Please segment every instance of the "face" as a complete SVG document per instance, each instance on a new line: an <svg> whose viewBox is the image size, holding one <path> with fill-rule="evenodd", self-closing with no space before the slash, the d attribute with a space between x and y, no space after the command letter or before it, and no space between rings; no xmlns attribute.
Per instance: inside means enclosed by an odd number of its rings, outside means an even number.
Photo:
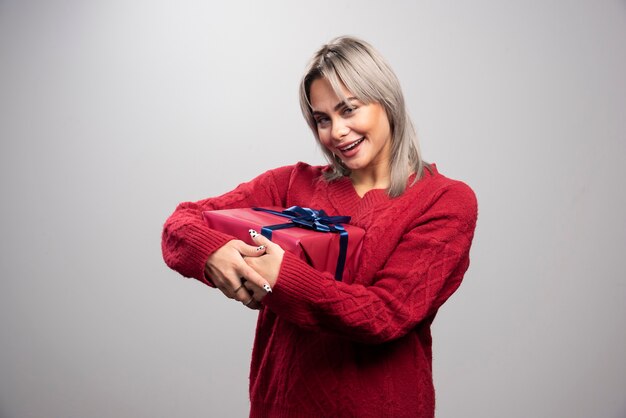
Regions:
<svg viewBox="0 0 626 418"><path fill-rule="evenodd" d="M312 82L310 89L310 100L321 144L342 160L345 166L354 173L371 171L386 172L389 166L391 143L391 131L389 121L383 107L378 103L365 104L356 99L352 93L342 86L342 91L349 103L342 102L333 90L329 82L323 78L318 78Z"/></svg>

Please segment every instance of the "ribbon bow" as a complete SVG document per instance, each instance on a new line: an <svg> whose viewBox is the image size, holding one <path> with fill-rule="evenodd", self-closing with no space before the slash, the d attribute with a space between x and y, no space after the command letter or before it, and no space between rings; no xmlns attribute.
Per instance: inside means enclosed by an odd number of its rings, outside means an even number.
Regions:
<svg viewBox="0 0 626 418"><path fill-rule="evenodd" d="M268 209L254 207L252 210L261 211L283 217L288 218L289 222L281 224L266 226L261 228L261 234L271 240L272 231L294 227L300 227L326 233L338 233L340 236L340 247L335 274L336 280L342 281L343 272L346 258L348 241L348 233L340 223L349 223L351 216L329 216L322 210L316 210L297 206L293 206L281 212Z"/></svg>

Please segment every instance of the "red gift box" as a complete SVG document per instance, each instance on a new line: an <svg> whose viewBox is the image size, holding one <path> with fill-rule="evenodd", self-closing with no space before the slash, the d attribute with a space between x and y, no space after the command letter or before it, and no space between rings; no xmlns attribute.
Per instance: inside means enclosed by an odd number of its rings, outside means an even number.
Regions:
<svg viewBox="0 0 626 418"><path fill-rule="evenodd" d="M249 234L249 229L253 229L259 232L263 231L267 233L267 227L280 225L278 229L271 230L271 240L286 250L299 257L317 270L328 272L336 276L341 252L341 233L329 232L322 232L298 225L287 227L294 222L289 218L262 211L267 209L240 208L242 209L232 209L208 211L202 213L209 226L213 229L226 233L251 245L255 245ZM340 224L347 233L347 244L345 248L345 260L341 277L335 277L339 280L353 276L358 266L362 240L365 233L363 229L347 224ZM283 208L267 208L279 212ZM303 209L313 212L309 209Z"/></svg>

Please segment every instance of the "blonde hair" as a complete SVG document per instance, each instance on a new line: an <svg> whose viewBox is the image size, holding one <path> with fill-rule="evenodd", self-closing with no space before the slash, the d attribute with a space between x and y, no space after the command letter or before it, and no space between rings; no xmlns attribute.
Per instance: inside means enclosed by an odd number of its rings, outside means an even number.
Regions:
<svg viewBox="0 0 626 418"><path fill-rule="evenodd" d="M385 110L392 131L391 146L390 177L389 197L397 197L404 192L409 178L412 173L416 174L415 180L421 178L424 168L430 168L421 158L415 130L411 120L406 110L403 94L397 77L383 58L371 45L355 37L342 36L332 40L317 51L308 65L300 84L300 104L303 115L318 141L319 137L310 102L310 88L313 81L320 78L328 80L336 95L343 101L348 102L342 91L342 85L360 101L367 104L374 102L381 104ZM323 151L330 165L330 170L325 173L325 180L332 181L351 173L332 152L322 146Z"/></svg>

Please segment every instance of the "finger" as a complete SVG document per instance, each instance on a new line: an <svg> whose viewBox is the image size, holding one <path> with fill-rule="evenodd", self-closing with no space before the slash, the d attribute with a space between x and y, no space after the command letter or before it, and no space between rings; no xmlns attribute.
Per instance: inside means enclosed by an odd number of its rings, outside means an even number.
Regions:
<svg viewBox="0 0 626 418"><path fill-rule="evenodd" d="M261 288L250 282L245 282L245 286L248 291L253 297L257 302L259 302L264 298L267 293Z"/></svg>
<svg viewBox="0 0 626 418"><path fill-rule="evenodd" d="M262 293L263 295L266 293L263 288L261 288L250 282L246 282L244 285L248 292L253 296L260 296Z"/></svg>
<svg viewBox="0 0 626 418"><path fill-rule="evenodd" d="M242 304L250 309L255 310L260 310L260 304L254 294L254 290L249 291L247 285L252 289L256 288L258 290L258 288L254 285L242 278L241 280L241 284L238 288L233 291L224 292L225 294L232 295L230 298L242 303ZM262 290L258 291L262 292Z"/></svg>
<svg viewBox="0 0 626 418"><path fill-rule="evenodd" d="M245 285L245 281L242 281L242 284L238 287L235 289L233 293L236 294L241 290L243 290L245 287L246 289Z"/></svg>
<svg viewBox="0 0 626 418"><path fill-rule="evenodd" d="M251 298L253 298L252 294L244 287L240 287L237 292L233 293L233 299L234 299L242 303L247 301Z"/></svg>
<svg viewBox="0 0 626 418"><path fill-rule="evenodd" d="M252 295L249 293L244 285L246 279L240 278L227 278L218 285L218 289L227 297L238 301L243 301L249 299L247 298Z"/></svg>
<svg viewBox="0 0 626 418"><path fill-rule="evenodd" d="M254 257L259 256L264 254L266 246L262 245L256 246L252 246L248 245L243 242L237 246L237 249L240 253L243 256L250 257Z"/></svg>
<svg viewBox="0 0 626 418"><path fill-rule="evenodd" d="M255 300L254 298L250 298L250 299L243 302L242 301L243 305L250 309L255 310L259 310L260 308L260 303Z"/></svg>
<svg viewBox="0 0 626 418"><path fill-rule="evenodd" d="M261 306L262 306L260 302L256 300L254 300L247 306L249 309L256 310L260 310Z"/></svg>
<svg viewBox="0 0 626 418"><path fill-rule="evenodd" d="M274 243L266 237L260 234L256 231L250 228L249 233L255 243L260 245L255 249L259 252L263 251L268 253L268 250L278 246L278 245Z"/></svg>
<svg viewBox="0 0 626 418"><path fill-rule="evenodd" d="M222 278L217 276L213 278L213 282L216 288L222 292L223 294L229 298L232 298L233 289L231 285L226 281Z"/></svg>
<svg viewBox="0 0 626 418"><path fill-rule="evenodd" d="M255 291L262 289L250 282L246 282L243 286L246 288L249 293L253 296L255 295Z"/></svg>
<svg viewBox="0 0 626 418"><path fill-rule="evenodd" d="M270 284L258 273L251 267L245 264L241 267L244 269L242 276L246 278L247 281L251 282L260 288L264 289L266 292L271 293L272 291Z"/></svg>

